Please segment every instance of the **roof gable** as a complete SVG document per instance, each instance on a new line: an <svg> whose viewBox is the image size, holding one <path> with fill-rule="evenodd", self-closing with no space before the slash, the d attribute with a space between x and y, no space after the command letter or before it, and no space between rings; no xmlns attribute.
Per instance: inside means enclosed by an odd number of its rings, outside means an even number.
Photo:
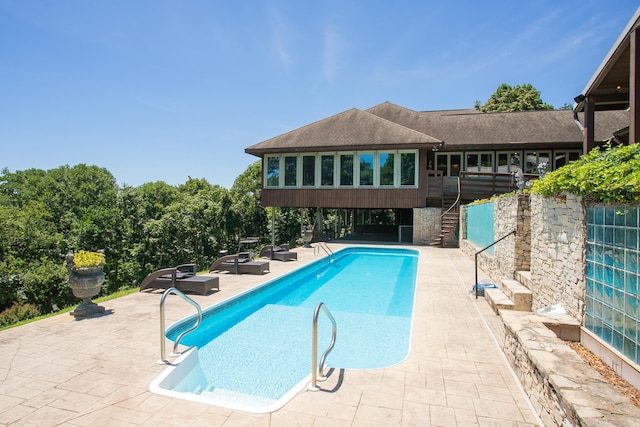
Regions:
<svg viewBox="0 0 640 427"><path fill-rule="evenodd" d="M354 108L283 134L246 148L245 152L256 155L279 151L286 152L360 149L403 148L431 147L441 143L441 141L428 135L413 129L408 128L368 112Z"/></svg>

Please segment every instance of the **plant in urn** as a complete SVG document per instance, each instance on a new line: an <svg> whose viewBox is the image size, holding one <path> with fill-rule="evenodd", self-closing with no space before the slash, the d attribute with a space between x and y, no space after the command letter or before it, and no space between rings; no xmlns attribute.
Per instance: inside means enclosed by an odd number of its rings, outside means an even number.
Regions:
<svg viewBox="0 0 640 427"><path fill-rule="evenodd" d="M105 257L102 252L81 251L75 254L71 253L66 255L66 265L69 275L68 283L71 288L74 295L83 300L70 314L75 317L83 317L99 313L104 313L104 307L97 305L90 300L100 292L101 286L105 279L103 268L105 261Z"/></svg>

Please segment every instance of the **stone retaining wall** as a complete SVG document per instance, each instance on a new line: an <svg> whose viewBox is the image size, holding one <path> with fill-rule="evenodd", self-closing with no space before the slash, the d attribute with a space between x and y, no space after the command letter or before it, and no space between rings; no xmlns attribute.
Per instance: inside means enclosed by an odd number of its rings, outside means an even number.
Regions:
<svg viewBox="0 0 640 427"><path fill-rule="evenodd" d="M581 199L571 194L561 198L546 198L536 195L516 195L497 199L494 203L494 234L496 240L515 229L517 233L496 244L493 256L482 252L478 257L479 268L488 274L493 281L498 284L503 279L515 279L515 272L530 270L533 296L533 310L560 303L564 306L568 313L581 321L583 312L585 288L584 268L585 256L585 214ZM459 247L471 257L480 249L462 237ZM467 229L464 223L465 216L461 216L461 230Z"/></svg>
<svg viewBox="0 0 640 427"><path fill-rule="evenodd" d="M413 208L413 245L429 245L432 240L439 235L441 226L441 220L442 208Z"/></svg>

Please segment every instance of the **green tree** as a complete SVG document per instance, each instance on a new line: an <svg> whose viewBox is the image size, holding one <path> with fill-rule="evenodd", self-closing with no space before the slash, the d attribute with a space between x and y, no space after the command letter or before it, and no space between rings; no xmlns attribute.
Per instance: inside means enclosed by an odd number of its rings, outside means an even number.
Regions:
<svg viewBox="0 0 640 427"><path fill-rule="evenodd" d="M492 94L485 104L480 104L480 101L475 101L474 109L484 112L508 112L532 110L554 110L553 106L543 102L539 91L530 84L517 85L514 87L504 83L499 86L494 94Z"/></svg>
<svg viewBox="0 0 640 427"><path fill-rule="evenodd" d="M266 239L268 231L267 222L267 218L265 210L260 204L261 182L261 176L262 170L260 160L252 164L240 175L236 179L230 190L231 201L232 201L227 230L229 234L229 238L230 250L238 249L231 245L238 242L241 237L248 236L258 236Z"/></svg>

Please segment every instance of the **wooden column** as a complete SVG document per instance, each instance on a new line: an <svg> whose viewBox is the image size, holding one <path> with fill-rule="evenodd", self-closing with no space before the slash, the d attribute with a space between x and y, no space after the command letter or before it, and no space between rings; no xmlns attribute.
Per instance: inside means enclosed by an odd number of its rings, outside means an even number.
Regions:
<svg viewBox="0 0 640 427"><path fill-rule="evenodd" d="M629 143L633 143L640 142L640 69L638 56L640 52L640 28L636 28L631 32L630 39L630 80L629 84L630 90L629 96L630 112L629 137Z"/></svg>
<svg viewBox="0 0 640 427"><path fill-rule="evenodd" d="M584 108L584 134L583 139L583 154L587 154L589 152L594 148L595 144L594 140L595 140L594 124L595 114L595 105L594 100L587 97L586 102Z"/></svg>

